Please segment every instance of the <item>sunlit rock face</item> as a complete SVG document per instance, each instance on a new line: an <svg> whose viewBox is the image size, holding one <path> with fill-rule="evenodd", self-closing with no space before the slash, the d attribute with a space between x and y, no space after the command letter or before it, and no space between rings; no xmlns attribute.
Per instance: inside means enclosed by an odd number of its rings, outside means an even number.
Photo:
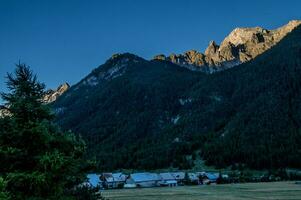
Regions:
<svg viewBox="0 0 301 200"><path fill-rule="evenodd" d="M71 86L67 83L63 83L65 84L61 84L56 90L53 90L51 89L47 91L43 99L44 102L46 103L50 103L54 102L57 98L67 91L70 87Z"/></svg>
<svg viewBox="0 0 301 200"><path fill-rule="evenodd" d="M264 52L269 49L280 41L284 37L294 29L301 24L301 20L292 20L287 24L277 29L273 30L268 30L260 27L248 28L236 28L222 41L220 45L217 44L213 41L210 42L204 54L199 52L195 50L191 50L186 52L182 54L171 54L170 56L166 56L162 54L154 57L154 59L159 60L163 60L170 61L181 66L186 67L192 70L202 71L204 72L211 73L223 70L253 59Z"/></svg>
<svg viewBox="0 0 301 200"><path fill-rule="evenodd" d="M9 116L10 114L10 113L7 108L6 106L1 106L0 104L0 118L2 118L6 116Z"/></svg>

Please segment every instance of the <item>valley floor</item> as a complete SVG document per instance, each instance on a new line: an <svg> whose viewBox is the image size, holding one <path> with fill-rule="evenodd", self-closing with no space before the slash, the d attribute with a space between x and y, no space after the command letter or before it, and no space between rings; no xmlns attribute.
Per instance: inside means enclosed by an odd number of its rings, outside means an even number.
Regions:
<svg viewBox="0 0 301 200"><path fill-rule="evenodd" d="M203 200L207 199L212 200L243 200L260 199L265 200L269 199L286 200L301 200L301 185L295 184L295 182L273 182L271 183L256 183L234 184L219 185L199 186L182 186L170 188L166 187L149 188L139 189L106 190L102 194L106 197L111 200Z"/></svg>

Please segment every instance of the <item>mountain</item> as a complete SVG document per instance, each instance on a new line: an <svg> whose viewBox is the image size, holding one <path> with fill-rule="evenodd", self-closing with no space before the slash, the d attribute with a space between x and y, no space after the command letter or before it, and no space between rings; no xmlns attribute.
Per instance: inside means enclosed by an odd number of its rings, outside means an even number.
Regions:
<svg viewBox="0 0 301 200"><path fill-rule="evenodd" d="M209 164L219 167L234 166L238 164L257 169L265 169L291 167L301 168L301 92L301 26L297 26L279 42L253 59L230 69L212 74L200 73L192 71L166 60L154 60L148 61L135 55L127 53L114 55L105 63L94 70L77 84L73 86L52 104L57 114L57 122L65 129L70 129L79 134L88 142L88 157L97 159L99 169L113 170L122 168L133 169L153 169L170 167L187 168L192 166L192 160L198 154Z"/></svg>
<svg viewBox="0 0 301 200"><path fill-rule="evenodd" d="M207 163L222 167L234 165L238 163L244 164L250 167L258 169L267 168L265 169L292 167L301 168L301 134L300 130L301 120L301 95L300 91L301 85L301 26L298 26L294 31L286 36L275 46L261 55L257 56L254 60L225 71L211 75L194 85L188 96L193 101L191 107L183 112L184 117L187 121L179 125L179 133L191 135L188 143L198 146L201 150L202 157L206 159ZM191 134L191 130L198 130L195 134ZM205 134L205 137L200 137L201 133Z"/></svg>
<svg viewBox="0 0 301 200"><path fill-rule="evenodd" d="M193 86L203 74L195 73L184 68L179 67L169 62L159 61L148 61L132 54L127 53L115 55L104 64L94 70L86 77L77 84L73 86L54 103L53 106L58 116L58 123L63 127L74 131L81 134L88 142L89 148L89 156L96 156L98 161L101 163L110 160L101 166L105 168L123 166L124 168L153 166L146 163L141 165L140 161L144 154L150 147L149 142L157 144L157 150L150 154L151 157L156 157L155 152L161 152L165 148L163 144L161 146L160 135L164 136L163 131L177 122L177 113L181 106L180 102L184 99L183 94ZM168 160L158 164L158 167L166 165ZM145 152L135 152L142 147L145 149ZM131 158L127 158L127 154L132 152Z"/></svg>
<svg viewBox="0 0 301 200"><path fill-rule="evenodd" d="M70 85L67 83L63 83L65 84L61 84L56 90L49 89L46 93L43 100L45 103L49 103L53 102L60 96L70 88Z"/></svg>
<svg viewBox="0 0 301 200"><path fill-rule="evenodd" d="M183 54L171 54L170 56L160 55L154 57L154 59L170 61L181 66L186 67L192 70L199 70L204 72L211 73L223 70L237 65L248 61L253 59L257 56L261 54L272 47L276 44L285 36L289 33L295 28L301 24L301 20L292 20L287 24L277 29L273 30L268 30L260 27L250 28L236 28L224 39L220 45L217 44L213 41L210 42L204 54L197 51L193 50L188 51Z"/></svg>

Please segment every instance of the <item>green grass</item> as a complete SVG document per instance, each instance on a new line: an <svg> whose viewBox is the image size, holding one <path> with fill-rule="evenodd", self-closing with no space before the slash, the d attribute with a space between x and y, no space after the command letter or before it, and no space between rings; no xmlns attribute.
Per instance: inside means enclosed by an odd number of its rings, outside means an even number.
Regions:
<svg viewBox="0 0 301 200"><path fill-rule="evenodd" d="M221 185L199 186L182 186L171 188L164 188L160 187L156 188L132 189L108 190L104 191L103 194L106 197L111 200L203 200L207 199L212 200L245 200L258 199L265 200L269 199L282 200L301 200L301 185L298 185L293 182L273 182L271 183L257 183L235 184Z"/></svg>

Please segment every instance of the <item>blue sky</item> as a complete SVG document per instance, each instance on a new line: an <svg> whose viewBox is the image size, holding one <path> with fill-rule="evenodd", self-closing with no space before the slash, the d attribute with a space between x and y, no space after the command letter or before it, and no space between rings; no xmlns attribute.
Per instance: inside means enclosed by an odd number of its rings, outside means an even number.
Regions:
<svg viewBox="0 0 301 200"><path fill-rule="evenodd" d="M271 29L281 26L293 19L301 19L301 1L288 0L284 1L257 0L247 1L234 1L169 0L100 0L96 1L60 0L0 0L0 91L5 91L4 77L6 73L14 71L14 64L20 60L31 66L41 81L46 83L48 88L54 88L63 82L76 83L93 69L101 64L113 54L120 52L131 52L147 59L151 58L157 54L179 53L192 49L204 51L211 39L219 43L234 27L245 27L260 26Z"/></svg>

